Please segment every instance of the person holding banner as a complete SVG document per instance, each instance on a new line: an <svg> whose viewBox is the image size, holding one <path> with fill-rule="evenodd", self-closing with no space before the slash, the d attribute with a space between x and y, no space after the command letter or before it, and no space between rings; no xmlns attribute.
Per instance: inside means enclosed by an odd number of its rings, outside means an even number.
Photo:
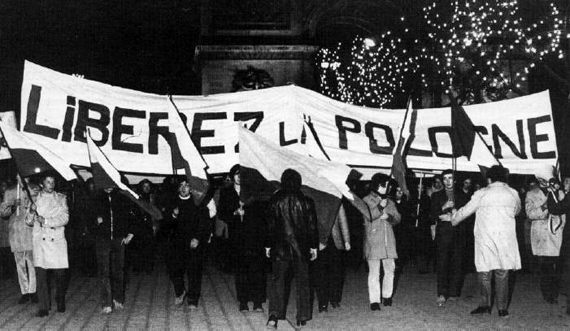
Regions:
<svg viewBox="0 0 570 331"><path fill-rule="evenodd" d="M259 203L251 203L245 204L240 200L241 180L239 163L230 168L229 175L233 184L220 191L219 208L219 217L229 226L230 259L233 263L236 291L240 311L249 311L248 302L253 301L253 310L257 312L263 312L262 303L266 301L266 290L267 284L265 268L265 257L263 245L264 226L263 210L267 209Z"/></svg>
<svg viewBox="0 0 570 331"><path fill-rule="evenodd" d="M365 232L364 245L364 256L368 263L369 268L368 281L368 289L370 305L370 309L374 311L381 311L380 304L381 300L385 306L391 306L393 290L395 270L395 261L398 257L396 249L396 241L393 229L394 226L400 223L401 217L393 200L388 197L390 183L390 179L387 175L380 173L376 173L371 180L370 188L371 192L363 199L370 211L371 217L372 218L364 221ZM380 285L380 270L381 264L384 270L384 275L381 287Z"/></svg>
<svg viewBox="0 0 570 331"><path fill-rule="evenodd" d="M102 314L110 314L113 310L113 305L115 310L122 310L125 300L124 280L125 272L125 246L129 244L134 237L132 227L132 211L134 207L130 200L121 193L119 189L112 187L105 188L97 195L95 203L96 207L96 215L94 232L96 239L96 250L100 288L100 302L102 306Z"/></svg>
<svg viewBox="0 0 570 331"><path fill-rule="evenodd" d="M35 202L30 207L30 214L26 221L28 225L33 226L32 242L33 246L33 256L36 275L39 304L38 317L48 316L51 305L50 291L47 276L48 271L52 271L55 277L57 312L66 312L65 298L67 285L66 271L69 267L67 243L64 231L69 219L67 200L66 196L55 191L55 175L47 173L42 176L41 190Z"/></svg>
<svg viewBox="0 0 570 331"><path fill-rule="evenodd" d="M457 298L460 296L463 283L463 264L466 236L466 227L464 223L457 227L452 227L449 222L440 222L439 216L445 214L450 214L452 210L460 208L468 202L469 198L463 191L455 187L455 175L453 170L447 169L442 174L444 189L432 194L431 201L431 217L436 223L436 235L435 239L436 243L437 259L437 297L436 302L438 306L443 307L449 298Z"/></svg>
<svg viewBox="0 0 570 331"><path fill-rule="evenodd" d="M302 183L301 175L293 169L286 169L281 176L281 189L272 195L265 250L267 257L271 258L273 263L273 272L270 283L272 293L269 303L269 318L267 322L268 327L276 329L279 318L285 320L291 280L288 276L291 271L296 279L297 297L297 327L303 327L312 317L312 310L310 301L309 261L314 261L317 257L317 251L319 240L317 226L317 220L314 200L307 196L301 191Z"/></svg>
<svg viewBox="0 0 570 331"><path fill-rule="evenodd" d="M30 197L35 198L39 193L40 189L38 185L29 183L28 186L30 196L25 188L20 176L18 174L17 179L17 185L7 190L4 195L4 200L0 207L0 217L5 217L9 216L9 238L11 249L14 255L20 288L22 295L18 303L23 304L30 302L37 303L38 299L36 292L36 276L33 261L33 250L32 237L33 229L24 222L30 212L29 208L31 204Z"/></svg>
<svg viewBox="0 0 570 331"><path fill-rule="evenodd" d="M208 208L201 206L197 206L192 198L191 191L191 186L186 177L179 177L178 182L178 194L168 202L164 214L162 230L167 238L166 261L168 273L176 294L175 305L182 305L186 297L190 310L196 310L201 293L202 274L203 270L204 251L211 232L211 225ZM188 286L186 289L184 279L186 274L188 279Z"/></svg>
<svg viewBox="0 0 570 331"><path fill-rule="evenodd" d="M499 317L505 317L509 315L508 309L509 285L509 271L521 269L521 263L516 232L516 223L515 216L521 211L521 202L517 191L512 188L506 183L507 177L507 170L501 166L493 166L488 170L487 175L489 185L485 188L476 191L468 203L460 209L451 213L444 213L440 215L440 220L455 227L475 212L476 217L474 226L475 248L475 262L480 287L481 301L478 307L471 312L472 315L491 314L492 298L495 297ZM494 276L494 297L492 293L492 282Z"/></svg>

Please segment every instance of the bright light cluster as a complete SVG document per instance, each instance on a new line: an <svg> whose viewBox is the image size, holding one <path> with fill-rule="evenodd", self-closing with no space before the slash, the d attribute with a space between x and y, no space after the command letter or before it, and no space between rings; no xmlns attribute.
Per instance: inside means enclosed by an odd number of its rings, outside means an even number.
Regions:
<svg viewBox="0 0 570 331"><path fill-rule="evenodd" d="M403 39L395 36L389 31L380 36L378 40L367 38L358 37L353 40L348 51L344 44L340 43L334 48L321 48L317 55L317 64L319 71L319 81L321 93L343 102L370 107L382 107L393 100L397 93L408 93L406 83L412 75L419 70L418 57L414 56L407 48ZM348 56L344 55L347 51L351 52Z"/></svg>
<svg viewBox="0 0 570 331"><path fill-rule="evenodd" d="M520 82L525 80L526 75L531 67L548 56L565 57L560 45L563 36L563 20L555 4L549 3L550 16L536 22L524 22L519 10L518 1L468 0L455 0L447 2L437 0L423 8L425 22L430 28L427 34L432 41L436 52L442 54L433 58L443 88L447 90L461 83L457 80L470 69L482 86L501 88L512 83L511 88L519 87ZM501 60L523 57L529 64L522 67L509 80L501 69Z"/></svg>

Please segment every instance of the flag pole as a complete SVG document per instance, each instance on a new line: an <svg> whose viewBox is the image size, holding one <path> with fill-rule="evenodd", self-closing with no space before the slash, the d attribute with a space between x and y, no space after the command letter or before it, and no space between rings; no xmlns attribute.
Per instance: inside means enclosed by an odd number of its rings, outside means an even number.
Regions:
<svg viewBox="0 0 570 331"><path fill-rule="evenodd" d="M426 173L422 172L422 177L420 177L420 180L418 190L418 204L416 210L416 218L415 227L418 228L419 223L419 219L420 205L422 192L423 186L423 179L425 178L425 174Z"/></svg>

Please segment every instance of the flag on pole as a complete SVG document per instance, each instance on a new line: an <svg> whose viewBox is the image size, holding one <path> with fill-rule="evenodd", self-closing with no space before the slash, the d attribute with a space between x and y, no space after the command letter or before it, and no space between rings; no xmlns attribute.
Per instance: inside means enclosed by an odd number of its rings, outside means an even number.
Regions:
<svg viewBox="0 0 570 331"><path fill-rule="evenodd" d="M476 163L480 166L489 168L494 165L500 165L500 163L491 151L480 134L476 131L473 123L463 108L457 104L456 100L452 98L451 116L452 122L452 133L451 138L453 153L456 157L461 156L466 156L468 160Z"/></svg>
<svg viewBox="0 0 570 331"><path fill-rule="evenodd" d="M404 117L396 142L397 143L392 153L393 161L391 172L391 176L396 180L404 193L409 196L409 192L406 181L406 175L407 169L404 156L406 146L414 133L417 116L416 110L413 109L411 97L408 102Z"/></svg>
<svg viewBox="0 0 570 331"><path fill-rule="evenodd" d="M87 132L86 136L90 162L91 164L91 171L96 188L116 188L142 209L149 214L156 220L162 220L162 214L158 209L158 208L147 201L139 199L139 195L133 191L125 184L121 180L121 175L101 150L92 139L90 133Z"/></svg>
<svg viewBox="0 0 570 331"><path fill-rule="evenodd" d="M0 121L12 128L17 129L15 113L14 111L9 111L7 112L0 112ZM11 154L10 154L8 146L5 139L1 133L0 131L0 160L8 159L12 158Z"/></svg>
<svg viewBox="0 0 570 331"><path fill-rule="evenodd" d="M184 169L189 183L192 189L192 196L196 204L199 205L205 197L209 188L209 183L206 171L207 165L191 139L190 135L187 128L183 122L179 112L173 100L169 97L168 115L170 135L168 141L171 149L173 170L174 172L178 169Z"/></svg>
<svg viewBox="0 0 570 331"><path fill-rule="evenodd" d="M319 230L319 235L321 242L327 239L337 215L343 193L350 191L345 182L352 169L346 165L318 159L287 150L240 126L239 131L240 142L241 190L240 194L241 198L246 204L258 200L268 200L280 186L279 184L282 173L287 169L294 169L302 176L302 191L315 201Z"/></svg>
<svg viewBox="0 0 570 331"><path fill-rule="evenodd" d="M15 161L21 176L25 177L46 171L55 171L61 175L65 180L69 181L77 178L75 173L70 167L71 164L60 157L39 143L30 135L24 132L20 132L0 121L0 128L7 143L11 154Z"/></svg>

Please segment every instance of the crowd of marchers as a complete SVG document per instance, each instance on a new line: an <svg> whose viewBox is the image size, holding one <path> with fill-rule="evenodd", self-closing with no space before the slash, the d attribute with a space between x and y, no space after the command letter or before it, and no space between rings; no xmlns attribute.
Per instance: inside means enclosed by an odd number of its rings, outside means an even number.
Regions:
<svg viewBox="0 0 570 331"><path fill-rule="evenodd" d="M50 172L27 178L4 179L0 184L0 278L17 277L22 295L17 304L37 304L37 317L51 314L53 293L57 312L65 313L67 284L71 274L98 277L101 312L107 314L124 308L126 287L132 273L153 273L155 263L164 263L174 290L176 305L188 304L191 312L199 306L204 265L210 262L222 271L235 275L236 308L242 311L268 312L267 327L276 328L279 320L285 319L291 281L295 280L298 328L313 318L313 292L320 315L341 306L345 271L349 268L358 269L365 261L368 272L368 294L371 311L380 311L382 306L398 305L394 291L396 275L411 266L420 273L437 272L437 286L434 290L434 304L442 307L460 299L465 273L477 271L481 301L470 314L491 314L494 306L501 317L508 316L509 278L515 270L540 274L540 291L548 304L557 303L560 292L570 293L570 230L565 230L566 216L570 210L570 177L559 180L552 167L545 167L522 183L509 180L507 169L496 166L487 171L484 178L448 170L431 178L423 178L415 191L406 192L385 174L377 173L367 182L350 183L360 203L343 199L335 219L319 224L314 200L304 193L302 176L291 168L282 173L279 189L268 200L242 201L240 167L235 164L223 181L215 182L204 200L196 201L190 181L183 176L169 176L158 186L144 179L135 188L141 199L161 210L162 217L147 213L115 187L97 187L92 179L69 185ZM324 234L322 224L331 224Z"/></svg>

